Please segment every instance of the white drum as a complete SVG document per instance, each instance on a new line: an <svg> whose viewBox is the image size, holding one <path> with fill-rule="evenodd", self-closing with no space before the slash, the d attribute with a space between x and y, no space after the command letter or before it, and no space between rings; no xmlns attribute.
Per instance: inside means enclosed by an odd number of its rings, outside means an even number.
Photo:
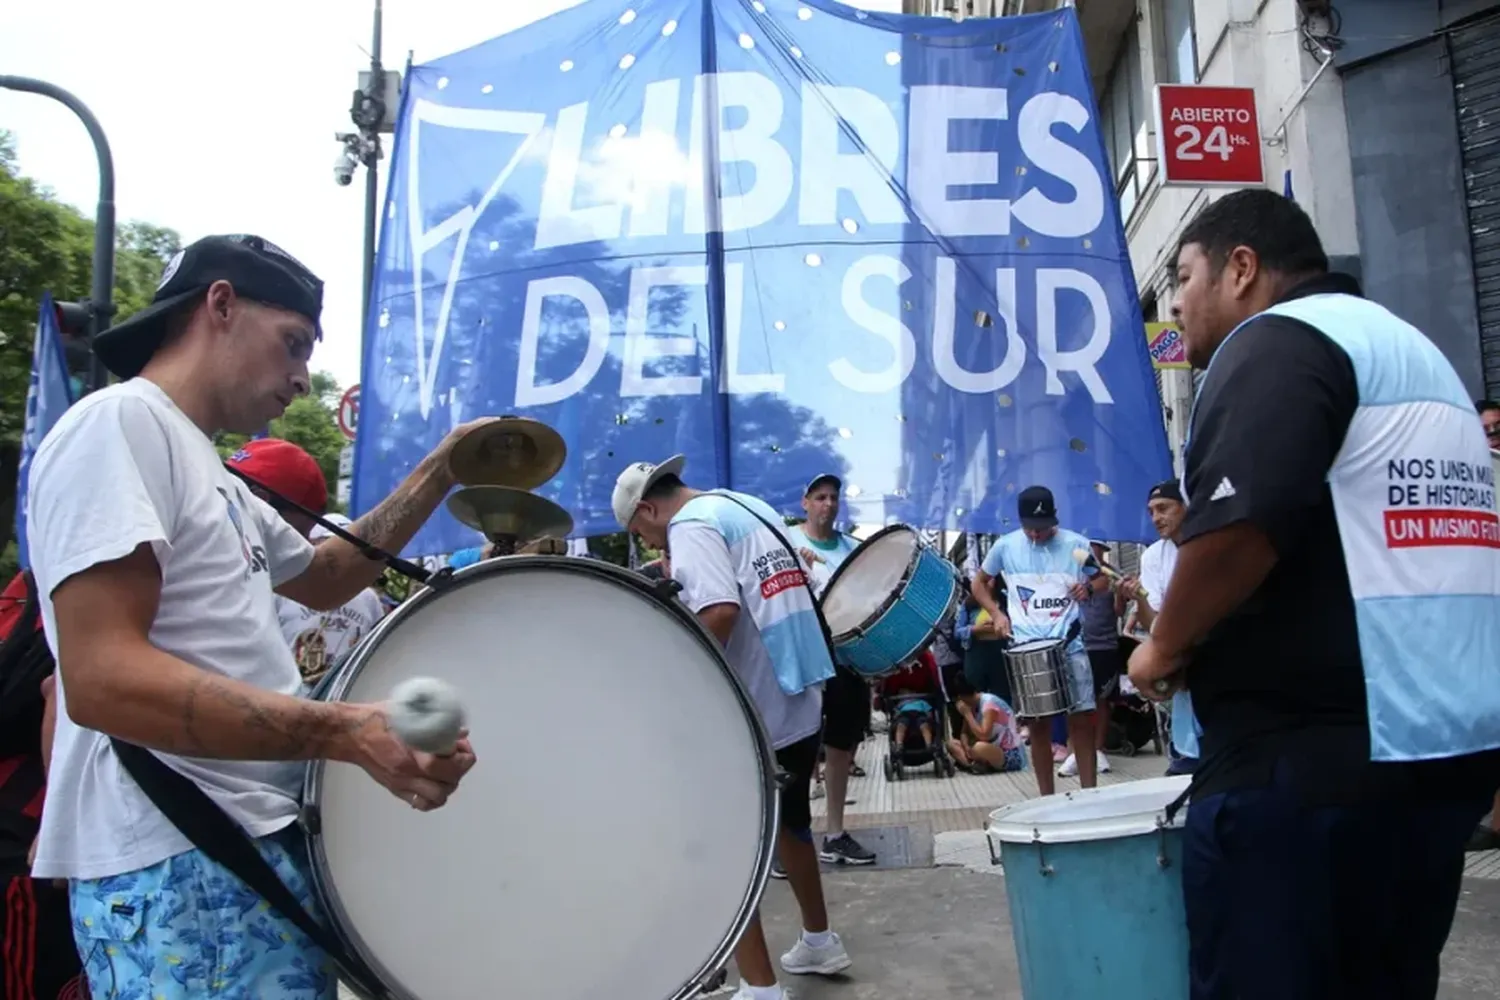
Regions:
<svg viewBox="0 0 1500 1000"><path fill-rule="evenodd" d="M318 890L334 928L396 998L416 1000L509 996L540 1000L590 1000L604 996L680 1000L726 962L758 903L769 872L777 820L774 757L752 703L711 637L684 607L635 574L593 560L517 555L460 570L443 589L424 591L390 615L328 682L322 697L357 702L382 701L396 684L414 676L437 676L461 692L478 761L445 808L416 812L351 764L317 763L310 767L306 792L309 838Z"/></svg>

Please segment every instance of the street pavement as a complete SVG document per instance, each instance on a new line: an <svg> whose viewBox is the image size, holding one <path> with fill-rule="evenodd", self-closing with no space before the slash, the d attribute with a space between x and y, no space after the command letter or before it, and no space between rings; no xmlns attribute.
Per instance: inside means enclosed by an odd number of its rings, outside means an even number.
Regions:
<svg viewBox="0 0 1500 1000"><path fill-rule="evenodd" d="M878 870L825 868L825 886L833 927L842 936L855 963L847 976L831 979L788 979L796 1000L1023 1000L1001 869L991 864L982 829L991 810L1037 795L1031 772L937 779L929 768L909 773L905 781L888 782L882 774L883 734L863 744L857 757L867 776L852 779L846 801L845 826L883 855ZM1444 959L1440 1000L1494 1000L1500 996L1500 851L1469 855L1463 893ZM789 946L800 929L794 900L786 883L772 881L765 892L761 912L774 955ZM1149 747L1136 757L1112 756L1112 772L1101 776L1103 786L1162 775L1166 762ZM827 800L814 801L815 827L822 829ZM1059 793L1080 787L1075 778L1057 780Z"/></svg>

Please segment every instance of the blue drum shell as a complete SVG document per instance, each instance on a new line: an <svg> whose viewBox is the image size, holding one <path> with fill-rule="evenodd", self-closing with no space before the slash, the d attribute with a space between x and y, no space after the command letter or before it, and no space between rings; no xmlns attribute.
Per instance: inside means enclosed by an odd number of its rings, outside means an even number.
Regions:
<svg viewBox="0 0 1500 1000"><path fill-rule="evenodd" d="M1183 835L1180 828L1122 837L1066 843L1002 843L1001 855L1024 998L1033 1000L1189 1000L1188 943L1181 877Z"/></svg>
<svg viewBox="0 0 1500 1000"><path fill-rule="evenodd" d="M842 642L835 636L837 654L846 666L867 677L878 677L889 673L914 656L931 640L933 633L953 608L958 586L957 577L942 557L923 547L918 553L915 566L900 596L863 635L855 634Z"/></svg>

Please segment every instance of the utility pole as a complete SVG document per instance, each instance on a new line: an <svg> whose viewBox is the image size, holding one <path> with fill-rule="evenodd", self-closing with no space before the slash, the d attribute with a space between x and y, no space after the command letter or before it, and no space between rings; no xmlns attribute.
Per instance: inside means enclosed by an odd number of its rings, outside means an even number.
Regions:
<svg viewBox="0 0 1500 1000"><path fill-rule="evenodd" d="M114 170L111 150L101 125L86 105L70 92L44 81L20 76L0 75L0 88L32 93L52 98L68 107L82 121L94 145L99 169L99 191L96 209L90 300L87 304L90 363L88 391L104 387L108 374L93 349L95 338L108 327L114 312L113 287L115 256L115 237Z"/></svg>
<svg viewBox="0 0 1500 1000"><path fill-rule="evenodd" d="M365 210L363 251L363 297L361 313L361 334L368 329L373 286L379 211L378 164L383 156L380 135L393 133L400 91L400 74L384 70L381 59L382 41L382 0L375 0L374 6L370 70L360 74L358 86L354 93L350 113L356 132L335 134L342 147L335 164L335 181L342 186L350 185L356 165L363 164L366 170Z"/></svg>

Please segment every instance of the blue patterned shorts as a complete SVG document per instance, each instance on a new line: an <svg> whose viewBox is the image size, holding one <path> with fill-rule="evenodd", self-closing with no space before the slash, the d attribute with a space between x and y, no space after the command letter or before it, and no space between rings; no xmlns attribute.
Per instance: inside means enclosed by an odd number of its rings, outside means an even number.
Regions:
<svg viewBox="0 0 1500 1000"><path fill-rule="evenodd" d="M142 870L108 878L71 882L70 891L73 931L94 1000L185 1000L206 997L240 1000L337 1000L337 979L334 964L299 929L223 867L194 849ZM257 846L282 880L314 917L322 916L314 901L305 846L295 827L257 840Z"/></svg>

